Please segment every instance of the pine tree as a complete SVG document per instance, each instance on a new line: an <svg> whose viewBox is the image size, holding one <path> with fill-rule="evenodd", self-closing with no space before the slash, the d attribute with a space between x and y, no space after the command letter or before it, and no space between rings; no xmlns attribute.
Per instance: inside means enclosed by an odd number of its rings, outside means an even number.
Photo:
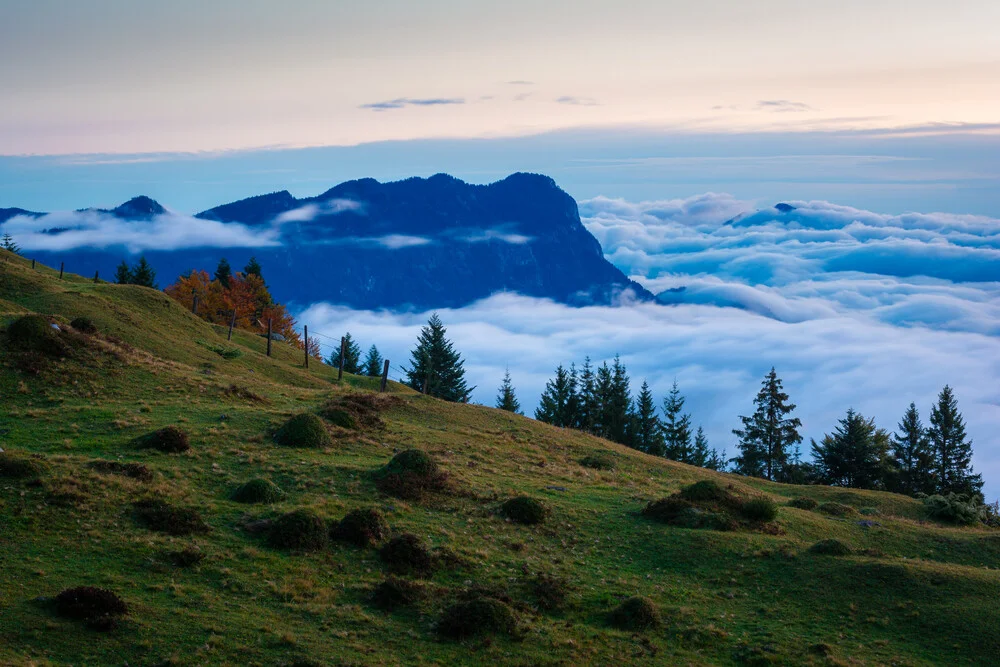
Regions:
<svg viewBox="0 0 1000 667"><path fill-rule="evenodd" d="M571 383L570 373L560 364L556 370L556 376L547 382L535 412L535 419L547 423L561 427L574 427L574 421L569 409L575 390Z"/></svg>
<svg viewBox="0 0 1000 667"><path fill-rule="evenodd" d="M691 443L690 415L682 413L685 400L679 391L676 379L668 396L664 399L663 408L663 437L665 445L665 456L670 459L685 463L694 464Z"/></svg>
<svg viewBox="0 0 1000 667"><path fill-rule="evenodd" d="M5 232L0 240L0 247L19 256L21 253L21 249L9 233Z"/></svg>
<svg viewBox="0 0 1000 667"><path fill-rule="evenodd" d="M344 337L344 372L354 374L360 374L362 369L361 358L361 349L357 342L352 338L348 331ZM331 361L331 365L339 365L339 348L332 354Z"/></svg>
<svg viewBox="0 0 1000 667"><path fill-rule="evenodd" d="M243 272L244 276L255 275L263 279L262 272L262 267L254 255L252 256L244 268Z"/></svg>
<svg viewBox="0 0 1000 667"><path fill-rule="evenodd" d="M594 398L595 416L593 433L598 436L610 439L610 424L613 420L611 405L613 389L613 378L611 370L606 361L596 369L594 384Z"/></svg>
<svg viewBox="0 0 1000 667"><path fill-rule="evenodd" d="M967 441L964 420L958 409L957 400L950 386L946 385L939 394L937 405L933 406L930 419L931 425L926 432L930 447L931 469L935 476L935 491L940 494L954 493L971 496L979 493L983 485L982 476L974 473L971 463L972 453L972 442Z"/></svg>
<svg viewBox="0 0 1000 667"><path fill-rule="evenodd" d="M429 318L427 325L422 328L416 347L411 353L410 368L406 370L407 384L418 391L423 391L432 396L454 402L467 402L473 388L467 387L464 376L464 362L449 340L445 337L446 329L436 313Z"/></svg>
<svg viewBox="0 0 1000 667"><path fill-rule="evenodd" d="M734 429L733 433L739 438L738 447L741 453L733 460L737 473L774 480L787 461L789 447L803 440L798 431L802 422L797 418L786 418L797 406L788 402L789 396L782 391L782 384L773 367L762 383L762 387L754 401L756 409L752 416L739 416L743 424L743 429Z"/></svg>
<svg viewBox="0 0 1000 667"><path fill-rule="evenodd" d="M384 361L374 343L369 350L363 363L364 374L370 377L381 377L383 370Z"/></svg>
<svg viewBox="0 0 1000 667"><path fill-rule="evenodd" d="M219 281L219 282L225 290L230 288L232 274L232 270L230 265L226 258L221 258L214 274L214 279Z"/></svg>
<svg viewBox="0 0 1000 667"><path fill-rule="evenodd" d="M156 288L155 280L156 274L151 265L147 262L146 258L142 256L131 272L131 276L130 283L152 288Z"/></svg>
<svg viewBox="0 0 1000 667"><path fill-rule="evenodd" d="M882 488L885 480L889 445L889 434L875 425L874 419L867 419L852 409L848 409L846 416L839 421L834 433L826 435L819 444L812 440L812 449L817 474L820 481L826 484L851 488L870 489Z"/></svg>
<svg viewBox="0 0 1000 667"><path fill-rule="evenodd" d="M596 433L600 414L599 401L597 394L596 379L589 355L585 359L578 378L577 394L578 398L578 404L576 428L591 433Z"/></svg>
<svg viewBox="0 0 1000 667"><path fill-rule="evenodd" d="M662 424L656 413L656 408L654 399L648 384L644 379L635 402L633 436L633 444L636 449L651 455L662 456L664 452L664 447L662 431Z"/></svg>
<svg viewBox="0 0 1000 667"><path fill-rule="evenodd" d="M696 432L693 449L696 461L701 461L694 464L706 468L719 471L724 471L727 466L725 451L720 452L714 448L710 447L706 436L702 427L700 425Z"/></svg>
<svg viewBox="0 0 1000 667"><path fill-rule="evenodd" d="M632 407L632 402L630 390L630 380L626 368L620 361L620 357L616 354L611 369L611 379L610 388L604 412L605 416L605 437L620 444L630 445L630 431Z"/></svg>
<svg viewBox="0 0 1000 667"><path fill-rule="evenodd" d="M132 283L132 272L128 264L125 260L123 260L118 266L116 270L116 283L122 285Z"/></svg>
<svg viewBox="0 0 1000 667"><path fill-rule="evenodd" d="M934 477L931 469L932 463L926 429L921 422L918 410L915 403L911 403L898 425L898 430L893 436L893 458L897 473L893 486L896 491L909 495L920 493L934 493Z"/></svg>
<svg viewBox="0 0 1000 667"><path fill-rule="evenodd" d="M499 389L496 401L496 408L517 414L521 414L520 404L516 396L515 389L512 384L509 369L506 369L502 383Z"/></svg>

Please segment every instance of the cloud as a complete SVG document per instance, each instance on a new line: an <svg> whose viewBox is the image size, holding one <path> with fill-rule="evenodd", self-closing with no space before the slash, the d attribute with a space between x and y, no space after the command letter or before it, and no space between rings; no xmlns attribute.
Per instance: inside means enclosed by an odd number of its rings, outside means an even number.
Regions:
<svg viewBox="0 0 1000 667"><path fill-rule="evenodd" d="M320 204L313 203L279 214L275 219L275 223L280 224L291 222L308 222L313 220L317 217L335 215L345 212L362 212L364 207L361 203L347 199L334 199Z"/></svg>
<svg viewBox="0 0 1000 667"><path fill-rule="evenodd" d="M127 221L99 211L87 210L83 211L50 213L39 217L17 216L0 225L0 229L11 234L24 250L61 251L84 247L102 249L114 247L124 247L131 253L153 250L176 250L201 247L238 248L270 247L280 245L279 232L271 228L252 228L236 223L224 223L172 213L156 216L147 221Z"/></svg>
<svg viewBox="0 0 1000 667"><path fill-rule="evenodd" d="M804 112L813 110L812 107L804 103L781 99L782 100L762 100L757 102L756 108L759 110L774 112L794 112L792 113Z"/></svg>
<svg viewBox="0 0 1000 667"><path fill-rule="evenodd" d="M522 86L528 86L535 85L534 81L524 80L510 80L505 83L509 85Z"/></svg>
<svg viewBox="0 0 1000 667"><path fill-rule="evenodd" d="M573 96L561 96L555 100L556 103L568 105L585 106L596 106L600 104L593 98Z"/></svg>
<svg viewBox="0 0 1000 667"><path fill-rule="evenodd" d="M396 99L385 101L360 105L359 108L377 111L382 111L403 108L407 106L422 106L459 105L467 103L464 98L396 98Z"/></svg>

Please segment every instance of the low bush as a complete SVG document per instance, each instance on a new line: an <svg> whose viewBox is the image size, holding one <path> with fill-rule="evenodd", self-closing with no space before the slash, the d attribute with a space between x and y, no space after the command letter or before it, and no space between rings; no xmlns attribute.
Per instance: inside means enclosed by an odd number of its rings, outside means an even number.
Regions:
<svg viewBox="0 0 1000 667"><path fill-rule="evenodd" d="M671 496L648 503L642 511L643 515L655 521L678 527L695 529L730 530L735 528L736 524L727 514L701 508L675 494Z"/></svg>
<svg viewBox="0 0 1000 667"><path fill-rule="evenodd" d="M190 442L187 433L175 426L171 425L134 439L133 444L140 448L154 449L166 453L182 453L190 450Z"/></svg>
<svg viewBox="0 0 1000 667"><path fill-rule="evenodd" d="M984 507L979 497L971 497L953 493L945 495L931 495L923 500L924 507L929 517L935 520L962 525L970 525L978 522L983 514Z"/></svg>
<svg viewBox="0 0 1000 667"><path fill-rule="evenodd" d="M153 480L153 472L144 464L131 462L125 463L115 461L98 460L90 462L90 467L99 473L120 475L144 482L149 482Z"/></svg>
<svg viewBox="0 0 1000 667"><path fill-rule="evenodd" d="M280 446L303 448L321 448L329 446L332 442L324 422L316 415L309 413L300 413L290 418L274 435L274 441Z"/></svg>
<svg viewBox="0 0 1000 667"><path fill-rule="evenodd" d="M376 473L376 486L382 493L403 499L418 499L429 492L443 490L446 486L447 477L439 468L436 462L423 450L411 449L396 454L387 465Z"/></svg>
<svg viewBox="0 0 1000 667"><path fill-rule="evenodd" d="M351 391L328 401L320 410L320 415L332 423L343 428L352 429L364 429L381 430L385 428L385 423L381 417L382 412L401 403L399 398L388 394L360 391Z"/></svg>
<svg viewBox="0 0 1000 667"><path fill-rule="evenodd" d="M207 533L211 530L197 511L191 508L177 507L159 499L148 499L139 501L134 504L134 511L136 520L150 530L176 536Z"/></svg>
<svg viewBox="0 0 1000 667"><path fill-rule="evenodd" d="M48 470L49 466L44 460L34 457L19 455L8 452L2 452L0 455L0 477L11 479L37 479L44 475Z"/></svg>
<svg viewBox="0 0 1000 667"><path fill-rule="evenodd" d="M501 510L504 516L514 523L525 525L533 525L541 523L544 521L548 513L547 507L538 500L525 496L519 496L510 499L503 503Z"/></svg>
<svg viewBox="0 0 1000 667"><path fill-rule="evenodd" d="M291 550L310 551L322 549L328 544L328 530L325 522L315 511L308 509L298 509L283 515L272 523L268 536L268 544L275 548Z"/></svg>
<svg viewBox="0 0 1000 667"><path fill-rule="evenodd" d="M508 604L489 597L477 597L473 599L457 602L446 609L438 623L437 630L442 636L454 639L459 639L486 634L495 634L516 635L518 628L518 620L514 611Z"/></svg>
<svg viewBox="0 0 1000 667"><path fill-rule="evenodd" d="M261 478L257 478L248 481L236 488L231 495L231 499L237 502L248 504L269 504L278 502L283 498L284 493L279 487L269 480Z"/></svg>
<svg viewBox="0 0 1000 667"><path fill-rule="evenodd" d="M380 549L380 557L390 571L395 574L427 575L433 571L434 560L426 544L416 535L409 533L403 533L393 538Z"/></svg>
<svg viewBox="0 0 1000 667"><path fill-rule="evenodd" d="M677 519L683 512L689 509L694 508L694 504L676 495L672 495L664 498L649 502L642 511L643 515L649 518L662 523L671 523Z"/></svg>
<svg viewBox="0 0 1000 667"><path fill-rule="evenodd" d="M357 423L353 416L345 410L340 408L327 406L321 412L322 417L335 426L346 429L352 430L357 428Z"/></svg>
<svg viewBox="0 0 1000 667"><path fill-rule="evenodd" d="M659 609L652 601L644 597L636 596L627 599L612 611L609 618L610 624L616 628L629 631L640 631L658 627L661 622Z"/></svg>
<svg viewBox="0 0 1000 667"><path fill-rule="evenodd" d="M842 517L857 515L857 510L851 506L835 502L826 502L817 506L817 511L833 516Z"/></svg>
<svg viewBox="0 0 1000 667"><path fill-rule="evenodd" d="M546 573L539 573L530 581L530 588L540 608L549 611L561 610L565 605L571 588L568 580L560 576Z"/></svg>
<svg viewBox="0 0 1000 667"><path fill-rule="evenodd" d="M331 531L331 539L348 542L360 547L367 547L381 542L388 538L390 531L388 523L383 515L378 509L372 508L354 510L349 513L340 521L335 524Z"/></svg>
<svg viewBox="0 0 1000 667"><path fill-rule="evenodd" d="M95 629L104 630L109 630L116 626L116 619L128 613L128 606L118 595L109 590L87 586L68 589L61 592L55 597L55 607L56 613L63 617L87 621L89 625Z"/></svg>
<svg viewBox="0 0 1000 667"><path fill-rule="evenodd" d="M731 494L712 480L703 480L682 488L679 492L679 495L682 499L693 502L724 502L730 498Z"/></svg>
<svg viewBox="0 0 1000 667"><path fill-rule="evenodd" d="M410 607L416 605L425 595L425 589L422 584L390 575L386 580L377 585L372 594L372 601L374 605L389 612L401 607Z"/></svg>
<svg viewBox="0 0 1000 667"><path fill-rule="evenodd" d="M738 505L738 510L741 516L748 520L753 522L764 523L772 521L777 517L778 509L776 503L769 498L761 496L748 499L741 501Z"/></svg>
<svg viewBox="0 0 1000 667"><path fill-rule="evenodd" d="M597 470L609 471L615 469L615 463L614 459L607 455L601 454L596 454L583 457L579 462L581 466Z"/></svg>
<svg viewBox="0 0 1000 667"><path fill-rule="evenodd" d="M77 317L70 322L70 326L78 332L84 334L91 335L96 334L98 330L93 321L86 317Z"/></svg>
<svg viewBox="0 0 1000 667"><path fill-rule="evenodd" d="M804 510L811 510L816 509L819 503L815 499L800 496L793 498L788 502L788 506Z"/></svg>
<svg viewBox="0 0 1000 667"><path fill-rule="evenodd" d="M821 555L841 556L852 554L852 549L839 540L831 538L820 541L814 544L809 548L809 552L814 554Z"/></svg>

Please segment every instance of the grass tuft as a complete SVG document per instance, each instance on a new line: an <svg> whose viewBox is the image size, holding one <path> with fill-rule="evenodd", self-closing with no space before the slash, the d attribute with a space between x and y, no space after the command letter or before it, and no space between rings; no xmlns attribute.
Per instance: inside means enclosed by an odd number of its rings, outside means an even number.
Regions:
<svg viewBox="0 0 1000 667"><path fill-rule="evenodd" d="M512 635L516 634L518 629L518 620L514 611L508 604L493 598L484 596L458 602L447 608L438 623L437 630L442 636L454 639L462 639L474 636L499 634Z"/></svg>
<svg viewBox="0 0 1000 667"><path fill-rule="evenodd" d="M815 510L819 504L816 500L808 497L800 496L791 499L787 504L791 507L804 510Z"/></svg>
<svg viewBox="0 0 1000 667"><path fill-rule="evenodd" d="M512 522L524 525L534 525L542 523L548 515L548 509L544 504L537 500L527 496L519 496L510 499L503 503L501 508L502 514Z"/></svg>
<svg viewBox="0 0 1000 667"><path fill-rule="evenodd" d="M659 608L647 597L635 596L627 599L612 611L609 617L610 624L616 628L629 631L641 631L658 627L661 623Z"/></svg>
<svg viewBox="0 0 1000 667"><path fill-rule="evenodd" d="M278 502L284 497L284 493L279 487L269 480L261 478L257 478L248 481L236 488L230 496L232 500L246 504L269 504Z"/></svg>
<svg viewBox="0 0 1000 667"><path fill-rule="evenodd" d="M354 510L349 513L340 521L335 524L331 531L331 539L348 542L360 547L365 547L377 544L388 538L390 533L389 525L384 516L378 509L372 508Z"/></svg>
<svg viewBox="0 0 1000 667"><path fill-rule="evenodd" d="M327 546L328 538L326 522L317 513L310 509L298 509L283 515L273 522L268 537L268 544L274 548L301 551L313 551L322 549Z"/></svg>
<svg viewBox="0 0 1000 667"><path fill-rule="evenodd" d="M390 572L396 574L426 576L434 570L434 560L431 553L423 540L411 533L403 533L394 537L380 549L380 557Z"/></svg>
<svg viewBox="0 0 1000 667"><path fill-rule="evenodd" d="M166 453L182 453L191 449L190 441L186 432L179 428L171 425L139 437L132 441L135 446L145 449L154 449Z"/></svg>
<svg viewBox="0 0 1000 667"><path fill-rule="evenodd" d="M323 448L331 445L332 441L322 420L316 415L309 413L300 413L290 418L274 435L274 440L277 444L285 447L306 448Z"/></svg>
<svg viewBox="0 0 1000 667"><path fill-rule="evenodd" d="M384 494L403 499L419 499L429 492L440 491L446 487L447 476L441 472L437 463L426 452L416 449L409 449L396 454L389 463L376 473L376 486Z"/></svg>
<svg viewBox="0 0 1000 667"><path fill-rule="evenodd" d="M852 554L851 548L839 540L834 538L822 540L814 544L809 548L809 552L814 554L821 555L842 556Z"/></svg>
<svg viewBox="0 0 1000 667"><path fill-rule="evenodd" d="M372 594L372 601L375 606L386 611L391 611L403 607L412 607L425 597L426 591L424 585L417 582L411 581L391 575L375 587Z"/></svg>

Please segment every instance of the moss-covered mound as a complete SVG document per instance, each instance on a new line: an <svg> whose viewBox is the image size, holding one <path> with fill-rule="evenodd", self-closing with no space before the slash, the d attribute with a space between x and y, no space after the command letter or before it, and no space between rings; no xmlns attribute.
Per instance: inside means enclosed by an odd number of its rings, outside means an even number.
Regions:
<svg viewBox="0 0 1000 667"><path fill-rule="evenodd" d="M852 554L851 548L839 540L831 538L820 541L814 544L809 548L809 552L818 555L825 555L840 556Z"/></svg>
<svg viewBox="0 0 1000 667"><path fill-rule="evenodd" d="M772 521L777 517L778 509L776 503L768 497L759 496L742 500L738 506L738 511L741 516L749 521L759 523L764 523Z"/></svg>
<svg viewBox="0 0 1000 667"><path fill-rule="evenodd" d="M332 442L324 422L316 415L309 413L300 413L290 418L274 435L274 441L279 445L287 447L306 448L321 448L329 446Z"/></svg>
<svg viewBox="0 0 1000 667"><path fill-rule="evenodd" d="M549 611L559 610L565 607L571 588L569 581L565 578L557 575L546 573L539 573L530 581L530 588L540 608Z"/></svg>
<svg viewBox="0 0 1000 667"><path fill-rule="evenodd" d="M659 522L680 527L722 530L733 530L741 526L753 529L760 529L762 525L775 519L777 515L777 506L770 498L759 495L748 496L730 487L724 488L712 480L703 480L685 487L673 495L648 503L642 513L649 518Z"/></svg>
<svg viewBox="0 0 1000 667"><path fill-rule="evenodd" d="M63 617L82 620L92 621L123 616L128 613L128 606L119 596L112 591L95 587L83 586L65 590L59 593L54 600L56 613Z"/></svg>
<svg viewBox="0 0 1000 667"><path fill-rule="evenodd" d="M186 432L175 426L171 425L139 437L133 440L133 446L145 449L154 449L166 453L182 453L188 451L191 447L189 438Z"/></svg>
<svg viewBox="0 0 1000 667"><path fill-rule="evenodd" d="M793 498L788 502L788 506L804 510L812 510L816 509L819 503L814 499L801 496Z"/></svg>
<svg viewBox="0 0 1000 667"><path fill-rule="evenodd" d="M365 547L380 543L389 537L390 531L389 525L384 516L378 509L372 508L354 510L349 513L340 521L335 524L331 531L331 539L348 542L361 547Z"/></svg>
<svg viewBox="0 0 1000 667"><path fill-rule="evenodd" d="M417 536L411 533L403 533L394 537L380 549L380 557L390 572L396 574L424 576L431 573L434 568L434 559L426 544Z"/></svg>
<svg viewBox="0 0 1000 667"><path fill-rule="evenodd" d="M92 335L99 331L93 321L86 317L77 317L70 322L70 326L78 332L83 334Z"/></svg>
<svg viewBox="0 0 1000 667"><path fill-rule="evenodd" d="M15 479L38 479L48 471L48 464L42 459L32 456L26 456L3 451L0 455L0 478Z"/></svg>
<svg viewBox="0 0 1000 667"><path fill-rule="evenodd" d="M384 411L401 403L399 398L388 394L360 391L353 391L329 400L320 410L320 415L332 424L342 428L351 429L381 430L386 427L381 415Z"/></svg>
<svg viewBox="0 0 1000 667"><path fill-rule="evenodd" d="M501 508L502 514L512 522L524 525L533 525L541 523L544 521L548 513L547 507L538 500L525 496L519 496L510 499L503 503Z"/></svg>
<svg viewBox="0 0 1000 667"><path fill-rule="evenodd" d="M71 350L61 335L61 330L45 316L32 314L23 316L11 323L7 330L7 341L11 348L26 352L31 352L51 356L64 356Z"/></svg>
<svg viewBox="0 0 1000 667"><path fill-rule="evenodd" d="M232 500L246 504L268 504L278 502L284 497L284 493L279 487L269 480L261 478L257 478L248 481L236 488L230 496Z"/></svg>
<svg viewBox="0 0 1000 667"><path fill-rule="evenodd" d="M625 600L612 611L609 617L610 624L616 628L629 631L639 631L656 628L661 624L659 609L652 601L645 597L635 596Z"/></svg>
<svg viewBox="0 0 1000 667"><path fill-rule="evenodd" d="M195 509L175 506L159 499L145 499L134 503L134 514L137 521L150 530L176 536L208 533L210 528Z"/></svg>
<svg viewBox="0 0 1000 667"><path fill-rule="evenodd" d="M842 517L854 516L857 515L857 510L853 507L848 505L835 502L827 502L817 505L816 510L820 512L831 516Z"/></svg>
<svg viewBox="0 0 1000 667"><path fill-rule="evenodd" d="M518 619L513 609L507 604L491 597L478 597L458 602L446 609L438 623L437 630L442 636L454 639L459 639L486 634L498 634L513 635L517 633Z"/></svg>
<svg viewBox="0 0 1000 667"><path fill-rule="evenodd" d="M169 562L178 567L183 568L194 567L202 562L204 558L204 552L195 547L187 547L179 550L169 551L164 554Z"/></svg>
<svg viewBox="0 0 1000 667"><path fill-rule="evenodd" d="M95 460L89 464L91 468L100 473L105 474L113 474L131 478L143 482L149 482L153 480L153 472L144 464L132 462L124 463L116 461L100 460Z"/></svg>
<svg viewBox="0 0 1000 667"><path fill-rule="evenodd" d="M605 471L609 471L615 469L615 461L611 456L604 454L593 454L582 457L579 462L581 466L592 469Z"/></svg>
<svg viewBox="0 0 1000 667"><path fill-rule="evenodd" d="M372 601L374 605L384 610L389 611L404 607L412 607L425 597L426 591L423 584L391 575L375 587L372 594Z"/></svg>
<svg viewBox="0 0 1000 667"><path fill-rule="evenodd" d="M303 551L312 551L324 548L328 542L328 531L325 521L315 511L308 509L298 509L281 516L272 524L268 537L268 544L274 548Z"/></svg>
<svg viewBox="0 0 1000 667"><path fill-rule="evenodd" d="M679 497L690 502L723 502L727 501L731 498L731 494L712 480L703 480L684 487L678 493Z"/></svg>
<svg viewBox="0 0 1000 667"><path fill-rule="evenodd" d="M736 527L735 522L725 513L712 511L698 506L691 502L686 500L675 494L671 496L648 503L642 511L643 515L655 521L678 527L697 529L726 530L731 530Z"/></svg>
<svg viewBox="0 0 1000 667"><path fill-rule="evenodd" d="M418 499L430 492L443 490L446 486L447 478L430 455L419 449L409 449L396 454L387 465L376 473L376 485L381 492L401 499Z"/></svg>

